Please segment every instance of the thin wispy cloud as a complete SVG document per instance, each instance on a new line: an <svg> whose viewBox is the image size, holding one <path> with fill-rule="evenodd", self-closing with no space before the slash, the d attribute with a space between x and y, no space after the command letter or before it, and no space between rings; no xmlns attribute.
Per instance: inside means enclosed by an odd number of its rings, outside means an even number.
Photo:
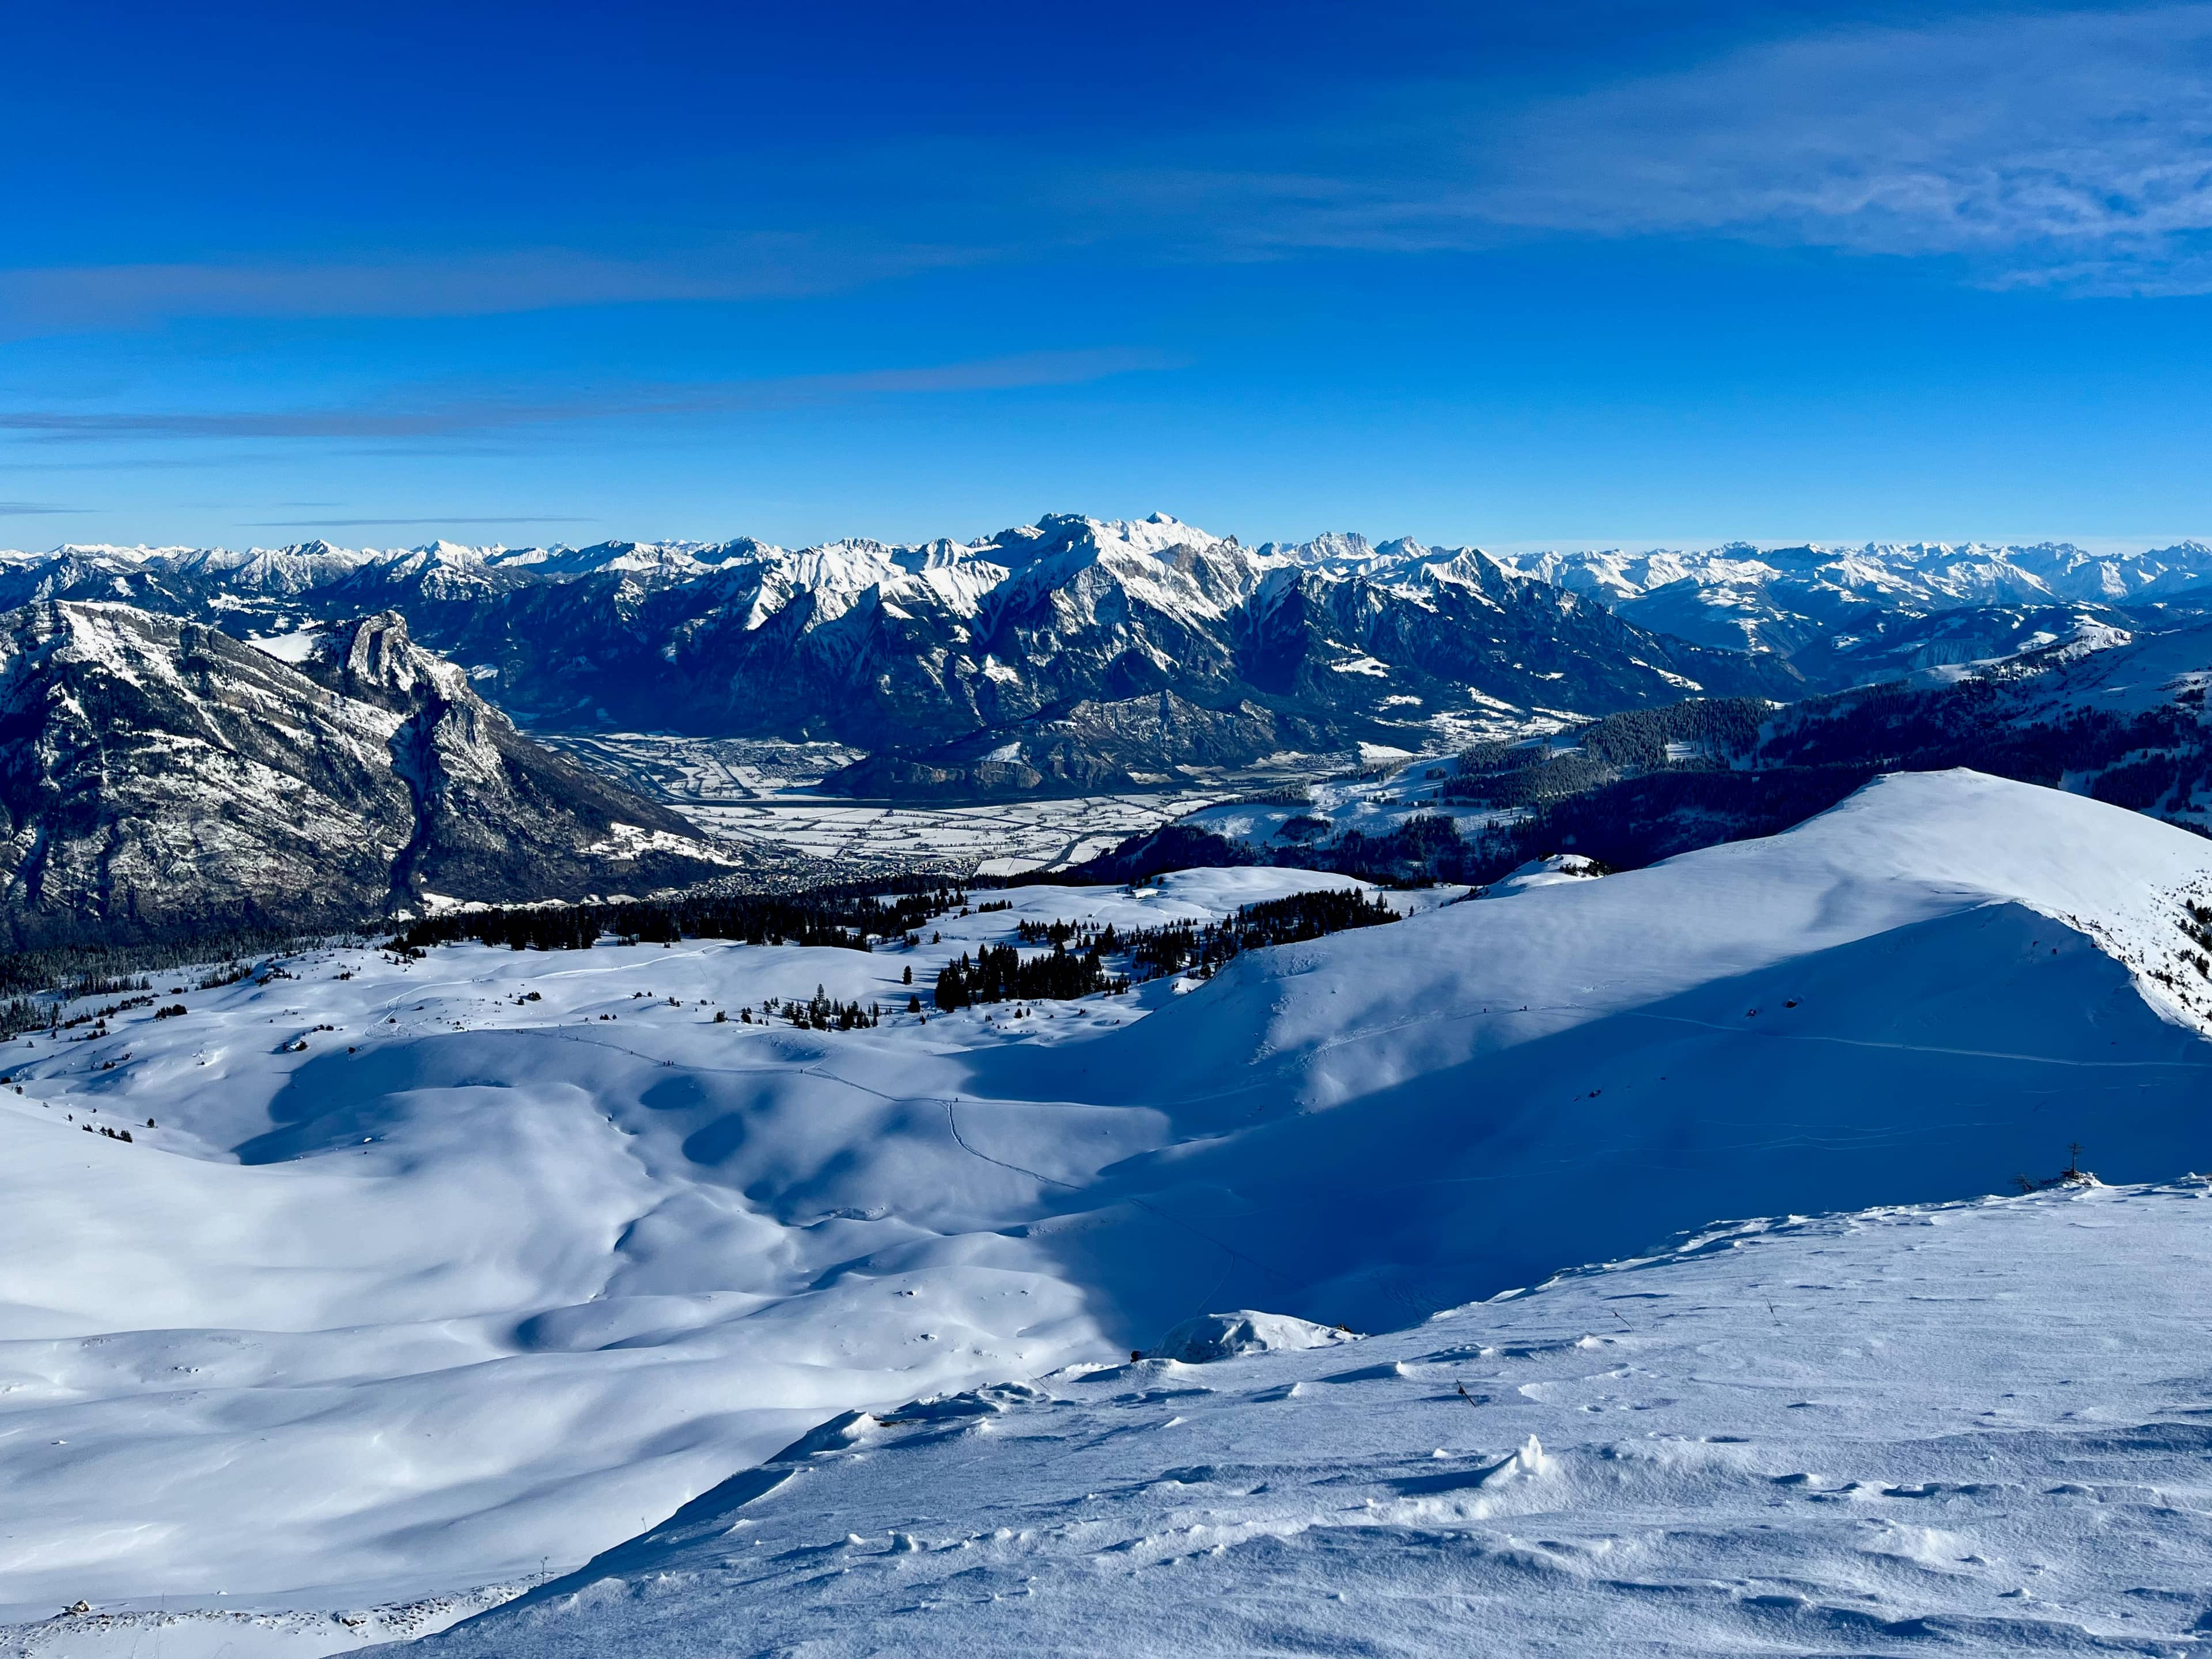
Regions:
<svg viewBox="0 0 2212 1659"><path fill-rule="evenodd" d="M183 411L0 410L0 429L51 439L151 438L185 439L405 438L492 431L567 422L722 415L878 398L985 392L1085 384L1116 375L1172 367L1173 360L1154 350L1113 349L1033 353L927 367L722 381L626 383L548 398L490 395L392 399L375 405L262 410Z"/></svg>
<svg viewBox="0 0 2212 1659"><path fill-rule="evenodd" d="M521 514L505 515L427 515L396 518L351 518L246 521L244 528L317 528L342 529L380 527L410 527L426 525L477 526L481 526L587 524L602 521L594 517Z"/></svg>
<svg viewBox="0 0 2212 1659"><path fill-rule="evenodd" d="M1512 109L1447 89L1387 118L1388 143L1370 113L1349 155L1333 155L1330 135L1311 131L1278 147L1295 167L1168 168L1124 175L1118 188L1142 192L1167 216L1212 228L1224 251L1254 258L1321 248L1409 252L1482 247L1519 234L1714 236L1963 262L1973 279L1990 285L2046 284L2106 293L2212 290L2212 6L2183 5L2123 12L1988 16L1917 29L1858 29L1751 46L1691 70L1637 78Z"/></svg>
<svg viewBox="0 0 2212 1659"><path fill-rule="evenodd" d="M2000 18L1924 31L1877 31L1810 39L1746 51L1698 73L1672 76L1586 97L1536 113L1522 130L1522 157L1487 193L1486 210L1507 222L1610 232L1739 230L1877 253L1960 255L1983 260L1998 278L2128 283L2203 280L2198 240L2212 231L2212 7L2186 6L2136 12Z"/></svg>
<svg viewBox="0 0 2212 1659"><path fill-rule="evenodd" d="M0 501L0 517L61 515L82 514L93 510L42 502L22 501Z"/></svg>
<svg viewBox="0 0 2212 1659"><path fill-rule="evenodd" d="M971 251L884 240L865 245L836 245L810 234L758 234L707 249L645 258L617 258L560 246L331 260L301 258L133 264L0 270L0 335L122 326L183 317L287 319L469 317L587 306L673 301L732 301L829 293L888 276L965 262L976 257Z"/></svg>
<svg viewBox="0 0 2212 1659"><path fill-rule="evenodd" d="M110 472L124 470L134 472L155 469L173 470L198 470L236 465L240 458L234 453L221 459L204 455L133 456L125 463L112 458L78 459L58 459L43 453L33 459L0 459L0 471L34 472L41 475L68 471Z"/></svg>
<svg viewBox="0 0 2212 1659"><path fill-rule="evenodd" d="M1619 79L1576 93L1515 101L1488 83L1416 80L1347 94L1325 112L1189 138L1105 137L1084 157L1054 162L1005 145L943 139L874 151L848 143L819 164L823 201L840 204L837 231L755 231L702 246L620 256L559 246L336 258L256 258L0 270L0 336L125 327L173 318L307 319L471 317L575 307L807 297L932 270L1080 256L1088 248L1196 259L1278 258L1310 249L1410 252L1479 247L1522 234L1717 236L1968 261L1977 281L2164 291L2212 286L2212 4L2126 9L1984 15L1917 27L1838 29L1746 46L1688 69Z"/></svg>

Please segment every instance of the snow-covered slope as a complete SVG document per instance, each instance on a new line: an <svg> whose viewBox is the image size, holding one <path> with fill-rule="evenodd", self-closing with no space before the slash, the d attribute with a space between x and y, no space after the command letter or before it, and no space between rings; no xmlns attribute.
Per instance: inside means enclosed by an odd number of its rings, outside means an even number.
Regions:
<svg viewBox="0 0 2212 1659"><path fill-rule="evenodd" d="M1010 911L942 918L911 953L683 945L549 954L448 946L413 964L337 952L225 990L184 992L185 1015L119 1011L87 1038L0 1049L0 1597L29 1613L76 1599L255 1597L325 1607L516 1579L615 1545L830 1417L1150 1348L1190 1315L1241 1307L1376 1331L1723 1216L1958 1199L2051 1171L2078 1138L2108 1180L2163 1179L2200 1162L2212 1061L2178 906L2212 881L2212 844L2136 815L2051 792L1953 774L1887 779L1801 830L1621 875L1542 885L1240 959L1209 981L1157 981L1135 996L920 1018L898 1012L947 957L1036 919L1153 925L1338 879L1271 869L1188 872L1140 890L1018 889ZM738 1011L817 987L895 1010L872 1030L821 1034L740 1022ZM131 1145L84 1131L131 1125Z"/></svg>
<svg viewBox="0 0 2212 1659"><path fill-rule="evenodd" d="M595 1659L601 1654L1015 1655L1724 1655L2196 1653L2212 1616L2209 1400L2197 1310L2212 1292L2211 1186L2197 1178L2160 1188L2068 1188L2032 1196L1717 1227L1659 1255L1581 1273L1352 1346L1190 1364L1159 1360L1083 1370L834 1420L575 1574L403 1652L430 1659Z"/></svg>
<svg viewBox="0 0 2212 1659"><path fill-rule="evenodd" d="M1716 847L1644 870L1540 889L1237 962L1199 999L1170 1007L1120 1042L1120 1067L1175 1080L1158 1097L1174 1127L1167 1148L1108 1172L1088 1202L1128 1196L1195 1225L1233 1216L1235 1257L1219 1298L1370 1326L1542 1273L1562 1261L1629 1251L1675 1226L1765 1206L1811 1211L1988 1189L2075 1138L2128 1146L2130 1178L2184 1167L2197 1156L2187 1098L2207 1085L2212 988L2191 965L2178 894L2205 895L2212 844L2164 824L2058 793L1955 773L1889 777L1789 835ZM1154 1226L1139 1214L1103 1220L1067 1247L1104 1283ZM977 1079L978 1093L1041 1091L1036 1073ZM1359 1216L1357 1260L1316 1214ZM1086 1079L1057 1078L1061 1098L1112 1098ZM2085 933L2146 975L2136 985Z"/></svg>
<svg viewBox="0 0 2212 1659"><path fill-rule="evenodd" d="M2029 653L2005 666L2002 678L2024 712L2039 718L2060 717L2081 708L2132 715L2179 702L2194 702L2201 710L2203 696L2212 681L2212 625L2202 624L2136 636L2118 629L2101 630Z"/></svg>
<svg viewBox="0 0 2212 1659"><path fill-rule="evenodd" d="M766 998L829 994L905 1007L907 968L926 989L939 963L1034 914L1159 926L1339 878L1203 872L1138 897L1038 890L1014 912L941 919L942 943L908 953L692 943L546 954L452 946L411 964L363 951L321 953L228 988L157 982L149 1006L0 1051L0 1607L27 1617L76 1600L267 1595L372 1601L512 1578L610 1544L836 1410L1112 1352L1121 1339L1040 1244L997 1230L1036 1213L1035 1182L963 1146L943 1098L972 1057L1001 1047L1078 1051L1137 1016L1126 999L1058 1006L1055 1018L903 1017L868 1033L820 1034L738 1019ZM1054 1106L1033 1115L1039 1160L1079 1176L1157 1139L1154 1113ZM128 1146L87 1128L130 1129Z"/></svg>

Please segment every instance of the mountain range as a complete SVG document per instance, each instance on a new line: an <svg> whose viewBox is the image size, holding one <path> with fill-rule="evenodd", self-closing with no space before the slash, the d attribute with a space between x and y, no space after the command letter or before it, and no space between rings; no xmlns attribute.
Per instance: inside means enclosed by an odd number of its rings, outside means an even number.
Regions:
<svg viewBox="0 0 2212 1659"><path fill-rule="evenodd" d="M848 539L794 550L757 541L605 543L586 548L347 550L317 542L276 550L88 547L0 556L0 606L59 600L117 601L303 655L316 629L387 611L464 669L473 691L526 726L550 731L653 730L700 736L835 740L869 752L825 787L878 799L981 798L1133 788L1287 754L1344 754L1361 744L1428 752L1528 722L1589 717L1707 694L1784 700L1943 665L2012 656L2100 629L2152 630L2200 616L2212 602L2212 548L2193 541L2130 556L2098 556L2069 545L1911 544L1506 556L1346 534L1251 546L1158 514L1138 522L1056 514L982 538L899 544Z"/></svg>
<svg viewBox="0 0 2212 1659"><path fill-rule="evenodd" d="M240 636L265 636L388 610L404 616L416 636L466 666L473 684L520 720L551 728L638 727L711 735L836 738L914 769L851 780L870 790L939 777L939 787L994 789L1128 784L1191 762L1246 762L1278 750L1341 750L1362 741L1431 747L1505 711L1635 707L1695 691L1790 694L1800 678L1779 659L1660 637L1561 586L1515 574L1480 552L1334 537L1301 547L1247 547L1158 514L1137 524L1054 516L981 540L896 546L854 540L793 551L745 539L711 544L611 543L582 550L432 547L389 554L307 545L261 550L77 548L0 560L0 604L92 598L196 619Z"/></svg>
<svg viewBox="0 0 2212 1659"><path fill-rule="evenodd" d="M1638 625L1714 645L1795 655L1826 635L1844 634L1843 648L1861 642L1848 636L1888 614L1914 620L1942 612L1995 607L2011 611L2133 605L2170 599L2212 587L2212 545L2188 541L2136 554L2094 554L2072 544L1869 544L1854 548L1803 545L1767 548L1741 543L1701 550L1548 552L1503 561L1509 569L1594 596Z"/></svg>

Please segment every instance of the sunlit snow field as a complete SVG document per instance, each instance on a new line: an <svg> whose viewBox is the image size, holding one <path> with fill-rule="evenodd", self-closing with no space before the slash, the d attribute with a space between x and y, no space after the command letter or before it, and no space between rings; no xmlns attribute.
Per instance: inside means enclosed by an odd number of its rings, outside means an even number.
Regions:
<svg viewBox="0 0 2212 1659"><path fill-rule="evenodd" d="M1011 911L939 918L911 952L684 944L545 953L452 945L405 964L363 951L317 952L221 990L168 992L80 1041L17 1040L0 1072L0 1607L27 1622L82 1597L101 1607L353 1609L567 1573L834 1418L1002 1382L1132 1395L1130 1424L1164 1430L1179 1383L1143 1371L1094 1387L1064 1368L1121 1363L1194 1312L1252 1307L1376 1333L1724 1218L1968 1199L2056 1171L2077 1139L2106 1181L2168 1181L2203 1163L2212 1057L2179 905L2212 892L2212 843L2083 799L1956 773L1887 779L1801 830L1603 878L1522 879L1490 899L1401 894L1409 920L1246 956L1210 981L1159 981L1129 995L910 1016L940 963L1033 918L1153 924L1344 879L1279 869L1184 872L1144 889L1013 889ZM165 1651L321 1653L459 1614L443 1611L337 1628L325 1617L260 1626L167 1626ZM840 1034L742 1023L739 1011L817 988L887 1009L881 1026ZM868 1497L819 1546L881 1526L931 1540L998 1526L989 1481L923 1522L883 1520L902 1499ZM2189 1364L2168 1348L2106 1351L2092 1376L2187 1403ZM1472 1468L1523 1437L1520 1417L1422 1439ZM1723 1444L1726 1392L1699 1380L1667 1431ZM82 1620L14 1636L40 1653L125 1652ZM1612 1500L1581 1476L1547 1492L1577 1513ZM1334 1370L1417 1359L1408 1334ZM1829 1316L1810 1291L1779 1315L1819 1327ZM1529 1548L1597 1522L1544 1520ZM1662 1552L1650 1574L1711 1572ZM1235 1464L1226 1443L1174 1465ZM1248 1413L1218 1432L1277 1434ZM1556 1415L1584 1399L1521 1395ZM1478 1393L1497 1363L1454 1373Z"/></svg>
<svg viewBox="0 0 2212 1659"><path fill-rule="evenodd" d="M1348 1346L1190 1364L1152 1358L836 1422L579 1574L428 1644L424 1659L594 1659L599 1654L1075 1655L1174 1654L1544 1655L2191 1654L2212 1616L2212 1425L2198 1311L2212 1289L2212 1183L2197 1180L1717 1227L1674 1250Z"/></svg>

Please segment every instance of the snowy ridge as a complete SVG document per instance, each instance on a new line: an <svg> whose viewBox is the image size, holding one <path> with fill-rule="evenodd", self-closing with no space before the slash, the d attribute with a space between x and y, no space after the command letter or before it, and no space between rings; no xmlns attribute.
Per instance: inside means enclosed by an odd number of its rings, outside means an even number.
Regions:
<svg viewBox="0 0 2212 1659"><path fill-rule="evenodd" d="M115 1654L158 1653L164 1659L311 1659L425 1636L524 1593L528 1583L488 1585L396 1604L344 1607L325 1610L228 1609L217 1607L110 1611L76 1607L57 1616L0 1627L0 1659L105 1659Z"/></svg>
<svg viewBox="0 0 2212 1659"><path fill-rule="evenodd" d="M48 586L87 574L173 574L215 580L248 593L292 596L365 573L386 584L435 572L490 586L501 575L567 581L611 572L645 589L742 569L763 592L819 593L837 614L857 596L898 578L973 568L970 599L1020 574L1056 586L1076 571L1103 561L1141 572L1141 561L1171 564L1176 552L1236 552L1245 573L1307 569L1419 594L1440 581L1465 580L1474 561L1618 605L1694 597L1718 612L1755 611L1770 591L1822 597L1832 605L1906 606L1925 610L2026 603L2124 604L2212 585L2212 545L2192 540L2130 555L2094 555L2067 544L2006 544L1926 543L1776 546L1737 543L1705 550L1550 551L1507 556L1470 546L1431 549L1407 537L1376 543L1355 532L1328 532L1304 543L1263 543L1252 549L1160 514L1133 522L1057 514L970 542L946 537L914 544L846 538L791 550L743 536L729 541L609 542L586 547L470 545L440 540L419 548L348 550L319 540L279 548L225 549L66 544L48 552L0 551L0 564Z"/></svg>
<svg viewBox="0 0 2212 1659"><path fill-rule="evenodd" d="M1759 585L1785 580L1826 585L1840 592L1910 597L1921 604L1960 605L2042 599L2119 603L2177 592L2212 581L2212 545L2189 541L2130 555L2095 555L2068 544L2005 544L1926 543L1765 546L1738 542L1708 550L1609 550L1493 556L1511 569L1617 601L1640 598L1679 582Z"/></svg>
<svg viewBox="0 0 2212 1659"><path fill-rule="evenodd" d="M13 738L0 762L0 933L16 946L204 934L240 926L347 928L415 902L422 882L476 899L577 897L615 885L647 889L714 874L736 860L677 815L531 744L474 692L461 669L415 646L398 616L386 612L330 633L284 635L285 652L257 650L220 632L123 605L77 601L29 605L0 617L0 714Z"/></svg>
<svg viewBox="0 0 2212 1659"><path fill-rule="evenodd" d="M2137 636L2118 629L2089 629L2075 637L2029 650L2003 667L2002 678L2030 712L2048 718L2081 708L2130 714L2160 708L2183 698L2200 698L2212 682L2212 625L2203 624Z"/></svg>

